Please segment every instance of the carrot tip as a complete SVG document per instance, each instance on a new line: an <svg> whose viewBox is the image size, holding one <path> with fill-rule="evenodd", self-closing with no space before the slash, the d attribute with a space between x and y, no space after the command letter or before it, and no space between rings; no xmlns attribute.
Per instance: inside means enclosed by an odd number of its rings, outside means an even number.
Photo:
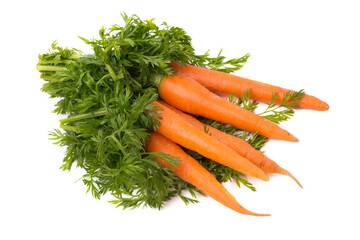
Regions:
<svg viewBox="0 0 360 240"><path fill-rule="evenodd" d="M291 177L296 183L297 183L299 187L303 188L303 187L299 181L293 176L291 174L287 176Z"/></svg>
<svg viewBox="0 0 360 240"><path fill-rule="evenodd" d="M247 175L258 178L259 179L265 181L269 181L270 179L268 175L264 173L266 172L262 171L264 170L258 169L258 171L254 173L250 174L251 173L244 173Z"/></svg>
<svg viewBox="0 0 360 240"><path fill-rule="evenodd" d="M245 212L242 213L244 214L254 216L262 217L267 216L271 216L271 214L266 214L256 213L249 211Z"/></svg>
<svg viewBox="0 0 360 240"><path fill-rule="evenodd" d="M291 178L297 183L299 187L303 188L303 187L299 181L288 171L282 168L281 169L279 172L280 173L287 176Z"/></svg>
<svg viewBox="0 0 360 240"><path fill-rule="evenodd" d="M260 179L264 181L269 181L270 179L265 173L264 176Z"/></svg>
<svg viewBox="0 0 360 240"><path fill-rule="evenodd" d="M271 216L271 214L254 214L253 216L263 217L266 216Z"/></svg>
<svg viewBox="0 0 360 240"><path fill-rule="evenodd" d="M321 102L320 105L320 110L325 111L329 110L329 105L325 102Z"/></svg>
<svg viewBox="0 0 360 240"><path fill-rule="evenodd" d="M256 213L248 210L242 207L240 208L242 209L235 210L238 212L242 214L254 216L261 216L259 217L266 216L271 216L271 214L266 214Z"/></svg>
<svg viewBox="0 0 360 240"><path fill-rule="evenodd" d="M300 140L294 136L290 134L289 135L289 136L287 140L290 141L294 142L298 142Z"/></svg>
<svg viewBox="0 0 360 240"><path fill-rule="evenodd" d="M259 214L256 216L271 216L271 214Z"/></svg>

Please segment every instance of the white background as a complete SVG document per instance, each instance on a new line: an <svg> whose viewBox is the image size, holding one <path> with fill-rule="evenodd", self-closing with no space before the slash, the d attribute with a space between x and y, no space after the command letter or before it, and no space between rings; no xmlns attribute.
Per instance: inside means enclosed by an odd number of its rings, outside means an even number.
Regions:
<svg viewBox="0 0 360 240"><path fill-rule="evenodd" d="M359 91L360 41L359 30L360 16L357 1L342 0L336 1L225 1L134 1L2 1L0 8L1 43L0 110L1 143L0 149L0 239L197 239L201 238L218 239L326 239L331 237L341 239L359 239L359 179L359 104L357 95ZM314 95L329 103L331 109L326 112L299 110L293 119L281 125L301 140L297 143L271 141L264 148L268 156L293 173L303 183L304 189L300 189L291 179L284 176L273 176L269 182L252 181L257 189L256 194L245 188L237 189L232 182L225 185L244 207L256 212L271 213L271 217L261 218L242 215L229 210L210 198L200 197L201 204L186 206L177 198L173 199L160 211L151 209L123 210L109 204L106 197L100 201L85 193L86 189L81 181L74 183L83 172L76 169L70 173L59 170L64 150L48 141L48 131L58 127L58 117L51 112L54 102L39 90L43 84L36 69L37 54L47 52L53 40L58 40L59 45L87 50L77 36L89 38L96 36L100 27L123 23L119 13L123 11L129 14L136 14L143 19L156 18L157 24L166 21L169 25L183 27L193 39L193 43L199 55L210 48L215 55L222 47L225 57L239 57L248 52L252 55L245 67L235 74L295 90L305 89L308 94Z"/></svg>

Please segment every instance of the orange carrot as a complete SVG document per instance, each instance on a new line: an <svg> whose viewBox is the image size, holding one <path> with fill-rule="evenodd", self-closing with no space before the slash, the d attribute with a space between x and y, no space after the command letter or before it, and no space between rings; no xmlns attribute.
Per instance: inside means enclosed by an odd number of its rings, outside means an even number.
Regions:
<svg viewBox="0 0 360 240"><path fill-rule="evenodd" d="M247 159L243 157L233 150L224 144L200 130L185 120L176 113L157 101L156 100L153 104L163 111L159 111L161 118L159 121L161 125L155 130L167 138L184 147L197 152L205 157L213 160L245 174L251 176L267 181L269 180L268 176L260 169L253 164Z"/></svg>
<svg viewBox="0 0 360 240"><path fill-rule="evenodd" d="M183 76L191 78L195 80L210 90L216 92L230 94L236 93L240 97L244 91L250 89L251 93L251 98L261 102L270 103L272 96L276 91L279 95L279 100L275 103L280 104L283 96L286 92L293 91L283 88L237 76L226 73L189 65L183 66L177 63L171 63L171 67L178 71L177 74ZM309 95L305 95L298 104L302 108L324 111L330 109L328 104L313 96Z"/></svg>
<svg viewBox="0 0 360 240"><path fill-rule="evenodd" d="M206 126L208 130L207 133L218 140L234 150L242 156L264 171L268 173L276 173L285 175L291 177L302 189L302 186L298 180L288 171L280 166L274 161L269 158L261 152L252 147L249 143L242 139L226 133L219 130L210 126ZM205 125L193 117L171 106L164 102L160 102L167 107L174 111L182 117L187 121L196 127L201 130L205 130Z"/></svg>
<svg viewBox="0 0 360 240"><path fill-rule="evenodd" d="M291 135L291 134L270 121L263 118L251 112L216 95L194 80L188 78L175 75L173 75L153 80L158 83L158 91L160 96L164 101L177 108L185 112L215 120L232 125L239 128L252 132L257 132L261 135L271 138L293 141L298 141L298 139Z"/></svg>
<svg viewBox="0 0 360 240"><path fill-rule="evenodd" d="M249 211L240 205L236 200L234 196L229 193L223 185L218 182L214 176L203 167L194 159L185 153L180 147L170 140L155 132L151 132L150 136L150 140L147 141L145 148L147 152L163 152L178 158L182 161L178 165L172 166L161 158L155 158L159 163L165 167L173 169L173 173L177 176L201 190L206 194L227 207L239 213L256 216L271 216L268 214L260 214Z"/></svg>

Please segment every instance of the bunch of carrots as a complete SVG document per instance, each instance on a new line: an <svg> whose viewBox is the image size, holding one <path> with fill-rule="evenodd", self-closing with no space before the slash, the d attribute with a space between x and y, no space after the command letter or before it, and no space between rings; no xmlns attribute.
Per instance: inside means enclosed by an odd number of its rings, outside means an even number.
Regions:
<svg viewBox="0 0 360 240"><path fill-rule="evenodd" d="M249 56L225 62L220 53L215 62L207 55L197 55L191 44L191 39L183 29L165 24L162 30L152 20L142 21L136 15L130 16L122 14L126 26L115 25L108 29L101 28L99 32L100 39L81 39L93 49L93 54L82 54L80 50L57 47L55 41L52 46L53 52L40 55L37 67L45 81L42 90L54 98L60 98L54 113L69 115L60 121L64 134L58 130L51 134L56 143L67 148L61 169L69 171L74 163L86 170L83 180L96 198L110 191L119 201L113 202L124 207L138 207L141 203L160 208L162 203L174 195L173 189L181 191L182 187L177 188L177 181L187 182L232 210L245 214L259 216L268 216L249 211L242 207L217 179L211 169L207 169L185 152L195 152L206 158L239 172L268 182L268 173L276 173L289 176L301 187L299 181L289 172L278 165L246 141L228 133L204 124L201 118L209 119L231 126L236 130L244 130L268 138L295 142L299 140L273 122L216 94L235 94L240 97L248 90L253 101L285 106L294 109L293 104L301 108L323 111L330 109L328 104L312 96L229 74L240 68ZM217 62L234 66L227 73L210 69ZM290 92L301 98L286 98ZM181 160L178 164L173 164L175 158Z"/></svg>
<svg viewBox="0 0 360 240"><path fill-rule="evenodd" d="M153 103L161 117L160 126L150 134L150 138L146 144L146 152L163 152L180 159L181 163L175 166L169 164L161 158L155 159L164 166L173 169L173 173L185 181L195 186L206 194L234 211L244 214L258 216L266 216L270 214L260 214L249 211L240 205L237 201L216 178L183 150L180 146L194 151L212 160L245 174L266 181L270 180L266 173L276 173L289 176L301 187L300 182L289 172L270 159L261 152L255 149L244 140L228 134L209 126L205 132L206 126L191 115L204 117L234 126L238 128L274 139L296 142L298 139L274 123L261 117L256 114L226 100L214 93L235 94L239 96L246 90L250 89L252 99L269 104L275 92L279 94L277 104L281 103L284 94L292 90L290 90L229 74L187 64L183 65L174 62L170 64L177 74L164 77L155 74L152 80L158 87L159 96L163 100L158 100ZM324 111L329 109L329 105L314 96L306 95L297 103L301 108Z"/></svg>

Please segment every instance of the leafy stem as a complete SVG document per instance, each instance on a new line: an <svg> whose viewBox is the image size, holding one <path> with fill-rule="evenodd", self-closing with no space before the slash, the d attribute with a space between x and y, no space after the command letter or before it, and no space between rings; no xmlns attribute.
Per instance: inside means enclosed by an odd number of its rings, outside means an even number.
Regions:
<svg viewBox="0 0 360 240"><path fill-rule="evenodd" d="M106 109L101 109L97 111L89 113L81 114L74 116L59 120L62 124L71 122L80 120L84 120L84 119L97 117L106 115L107 112Z"/></svg>
<svg viewBox="0 0 360 240"><path fill-rule="evenodd" d="M279 95L277 92L273 93L272 98L266 109L262 112L258 114L258 115L275 123L278 124L283 121L285 121L289 119L294 115L294 109L298 108L299 107L298 103L302 98L305 94L304 90L301 90L296 92L290 91L289 91L283 94L280 104L276 104L279 102Z"/></svg>

